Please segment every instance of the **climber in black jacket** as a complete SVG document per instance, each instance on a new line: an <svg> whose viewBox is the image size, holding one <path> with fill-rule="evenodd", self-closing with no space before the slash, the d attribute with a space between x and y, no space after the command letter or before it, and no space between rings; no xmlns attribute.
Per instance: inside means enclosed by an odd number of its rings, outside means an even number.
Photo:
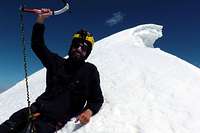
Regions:
<svg viewBox="0 0 200 133"><path fill-rule="evenodd" d="M42 9L43 13L39 14L37 18L36 23L33 27L32 36L32 48L35 53L42 63L47 70L46 77L46 89L44 93L39 96L36 100L31 106L31 111L34 117L34 125L36 129L37 133L52 133L60 129L73 117L77 117L77 121L83 124L87 124L93 114L94 116L100 109L104 100L100 86L99 73L95 65L92 64L85 61L91 52L94 41L92 34L84 30L79 31L73 35L72 43L68 53L69 57L66 59L61 57L56 54L51 52L45 45L44 38L44 32L45 28L44 23L45 19L51 15L51 11L48 9ZM28 110L29 109L25 108L15 113L6 121L0 126L0 133L15 132L19 132L23 131L27 122Z"/></svg>

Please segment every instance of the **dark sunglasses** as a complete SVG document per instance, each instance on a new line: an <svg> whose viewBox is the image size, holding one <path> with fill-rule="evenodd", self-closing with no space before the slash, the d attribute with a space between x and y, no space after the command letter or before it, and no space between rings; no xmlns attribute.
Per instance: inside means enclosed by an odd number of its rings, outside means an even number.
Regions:
<svg viewBox="0 0 200 133"><path fill-rule="evenodd" d="M73 48L77 48L82 47L80 48L84 51L87 51L88 47L89 47L87 43L84 41L76 39L77 40L73 40L72 45Z"/></svg>

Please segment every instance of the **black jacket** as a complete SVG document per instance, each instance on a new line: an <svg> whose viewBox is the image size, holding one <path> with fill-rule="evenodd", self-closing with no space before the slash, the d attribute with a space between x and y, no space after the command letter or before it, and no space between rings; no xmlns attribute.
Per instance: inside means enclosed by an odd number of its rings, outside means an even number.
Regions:
<svg viewBox="0 0 200 133"><path fill-rule="evenodd" d="M47 116L52 119L57 120L63 119L66 115L72 117L87 109L92 109L93 115L97 113L100 109L104 100L100 86L100 82L99 75L97 68L93 64L86 62L82 62L76 63L69 59L62 58L56 54L51 52L45 45L44 38L44 32L45 28L43 24L36 23L33 28L32 35L32 48L35 53L47 70L46 77L46 88L45 92L36 99L36 103L40 111L43 115Z"/></svg>

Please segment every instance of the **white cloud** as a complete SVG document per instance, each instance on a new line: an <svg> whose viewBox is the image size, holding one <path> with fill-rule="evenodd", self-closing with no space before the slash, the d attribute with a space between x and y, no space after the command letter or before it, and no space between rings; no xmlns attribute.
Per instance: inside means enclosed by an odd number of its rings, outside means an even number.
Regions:
<svg viewBox="0 0 200 133"><path fill-rule="evenodd" d="M113 13L112 17L106 21L106 24L110 26L113 26L117 24L122 21L123 21L125 15L121 12L119 11L120 12Z"/></svg>

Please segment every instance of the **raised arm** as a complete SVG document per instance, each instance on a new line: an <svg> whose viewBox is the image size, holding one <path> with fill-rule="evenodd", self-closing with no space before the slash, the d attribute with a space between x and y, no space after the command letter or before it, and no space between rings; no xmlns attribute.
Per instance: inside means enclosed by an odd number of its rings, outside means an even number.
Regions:
<svg viewBox="0 0 200 133"><path fill-rule="evenodd" d="M51 11L48 9L42 9L43 12L42 13L38 15L35 25L33 27L32 34L31 45L34 52L41 61L42 63L45 67L49 67L50 66L52 62L51 62L55 56L55 54L50 51L49 50L45 45L44 36L45 27L44 24L45 19L49 17L51 15Z"/></svg>

